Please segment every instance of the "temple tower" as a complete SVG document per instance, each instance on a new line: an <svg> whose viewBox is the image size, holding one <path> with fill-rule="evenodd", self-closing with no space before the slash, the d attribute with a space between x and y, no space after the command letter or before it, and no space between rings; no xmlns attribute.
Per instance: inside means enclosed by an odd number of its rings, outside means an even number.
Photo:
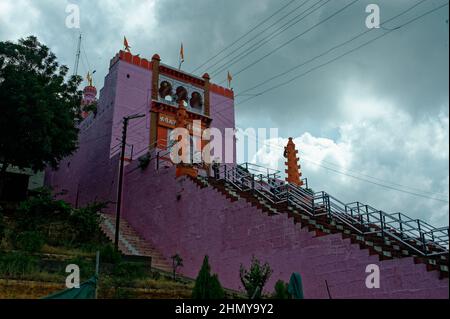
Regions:
<svg viewBox="0 0 450 319"><path fill-rule="evenodd" d="M83 120L85 118L89 115L89 111L85 110L86 106L90 105L96 102L97 100L96 95L97 97L97 90L95 86L93 86L92 78L89 73L87 76L88 85L84 88L83 93L83 95L81 103L82 116Z"/></svg>
<svg viewBox="0 0 450 319"><path fill-rule="evenodd" d="M300 165L298 164L299 158L297 157L298 151L295 147L292 136L290 137L287 145L284 151L284 156L287 160L285 164L288 168L284 171L287 175L286 180L289 183L294 184L298 186L302 186L303 184L301 177L302 175L300 171Z"/></svg>

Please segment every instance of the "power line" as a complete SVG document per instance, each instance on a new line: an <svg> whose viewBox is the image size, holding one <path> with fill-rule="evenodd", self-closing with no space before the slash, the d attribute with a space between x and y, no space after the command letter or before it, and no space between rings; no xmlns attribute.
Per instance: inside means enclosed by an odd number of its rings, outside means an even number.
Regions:
<svg viewBox="0 0 450 319"><path fill-rule="evenodd" d="M235 49L226 56L222 58L217 61L212 65L208 67L211 68L215 66L222 61L226 59L233 54L238 51L242 48L246 46L251 42L279 23L289 16L309 2L312 0L306 0L294 9L292 10L288 13L280 18L270 25L248 40ZM288 24L293 20L294 20L311 8L311 7L310 7L296 16L287 23ZM322 0L317 1L312 7L314 6L318 3L322 1ZM236 58L232 58L231 61L232 61ZM282 27L278 29L274 31L276 31L282 28ZM219 66L219 68L217 69L219 69L223 66ZM212 71L211 74L215 72L216 71ZM284 27L286 24L282 26ZM225 63L226 64L230 62ZM253 46L255 45L254 43Z"/></svg>
<svg viewBox="0 0 450 319"><path fill-rule="evenodd" d="M266 80L259 84L253 87L240 92L234 96L236 97L245 96L251 96L247 99L234 104L237 105L243 104L248 101L266 93L262 92L253 94L245 94L245 93L263 85L274 79L291 72L292 69L295 69L305 65L310 62L314 61L319 57L321 57L334 50L338 48L355 40L364 34L369 32L374 29L370 29L365 31L342 43L334 47L329 49L317 56L313 57L313 58L282 73L273 77L268 80ZM422 0L400 13L384 22L383 25L388 23L402 15L410 11L427 0ZM390 31L396 31L401 27L395 27L390 29ZM225 103L228 101L223 101L215 106ZM216 114L222 113L224 111L215 113Z"/></svg>
<svg viewBox="0 0 450 319"><path fill-rule="evenodd" d="M314 71L315 70L325 66L341 58L347 54L349 54L369 44L370 43L366 43L361 46L334 59L316 67L285 82L275 87L270 88L264 92L261 92L253 94L243 94L268 82L263 83L259 84L252 88L243 91L235 95L235 97L249 95L250 97L234 104L237 105L243 104L257 97L265 94L269 91L279 87L287 84L291 84L292 80L302 77ZM449 4L444 4L441 6L426 12L423 14L411 20L405 24L397 27L392 28L386 33L377 38L370 41L372 42L378 40L378 38L383 37L389 33L395 31L399 29L405 25L413 22L421 18L426 15L438 10L444 6ZM427 0L422 0L409 8L393 17L387 20L384 24L388 23L413 9L422 3ZM335 49L342 46L343 44L348 43L357 38L363 34L360 34L349 40L330 49L324 52L329 52ZM316 57L326 55L323 53L318 56L314 57L308 61L300 65L304 65L318 58ZM223 110L222 112L217 112L213 115L220 115L224 120L228 120L223 117L219 114L227 110ZM286 74L290 72L290 69L282 73ZM215 106L225 103L228 101L223 101ZM280 74L273 78L277 78L282 75ZM365 33L369 33L366 30ZM297 66L293 68L297 68Z"/></svg>
<svg viewBox="0 0 450 319"><path fill-rule="evenodd" d="M288 80L276 85L269 88L264 91L254 95L236 104L242 104L250 100L262 95L266 94L271 91L283 86L290 84L295 80L304 76L314 71L330 64L358 50L395 31L401 28L418 20L423 17L436 11L448 5L448 2L442 5L428 11L418 16L399 26L394 29L389 30L382 34L354 48L326 62L316 66L305 72L293 77Z"/></svg>
<svg viewBox="0 0 450 319"><path fill-rule="evenodd" d="M260 62L271 55L287 45L291 43L320 25L326 22L341 13L354 4L360 0L353 0L353 1L343 7L337 11L323 19L309 28L303 32L295 36L281 45L272 50L260 58L249 64L243 68L238 71L234 73L234 78L235 77L246 70ZM221 84L224 82L222 80Z"/></svg>
<svg viewBox="0 0 450 319"><path fill-rule="evenodd" d="M318 55L317 55L310 59L287 70L283 72L271 77L252 87L244 90L239 93L240 96L261 86L267 83L285 75L319 58L324 56L333 51L361 37L366 34L371 32L376 29L369 29L364 31L349 39L329 49ZM393 17L385 21L381 26L382 26L403 15L415 8L427 0L422 0L417 3ZM398 28L390 29L388 30L392 31L397 30Z"/></svg>
<svg viewBox="0 0 450 319"><path fill-rule="evenodd" d="M267 36L265 41L255 43L236 56L232 58L217 68L210 72L212 74L216 74L221 72L231 66L239 62L244 58L269 42L276 37L302 21L309 16L330 2L332 0L327 0L318 6L319 7L314 8L319 3L323 0L319 0L311 6L301 13L290 20L279 28L275 30ZM310 12L303 16L302 15L313 7L314 9Z"/></svg>
<svg viewBox="0 0 450 319"><path fill-rule="evenodd" d="M212 57L210 58L205 62L196 68L190 73L192 73L196 71L207 64L209 62L230 48L244 38L249 34L255 30L273 17L287 7L296 0L291 0L286 4L284 5L274 13L270 16L262 21L243 35L229 45L225 47L220 51Z"/></svg>

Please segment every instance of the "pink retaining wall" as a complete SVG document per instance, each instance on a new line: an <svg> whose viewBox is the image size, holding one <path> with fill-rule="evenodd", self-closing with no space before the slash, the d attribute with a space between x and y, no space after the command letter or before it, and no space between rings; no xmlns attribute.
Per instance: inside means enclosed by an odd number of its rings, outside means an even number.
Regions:
<svg viewBox="0 0 450 319"><path fill-rule="evenodd" d="M448 279L440 280L437 272L427 272L424 264L415 264L412 258L397 259L379 262L378 256L369 256L368 250L361 250L358 245L351 244L349 239L343 240L340 234L318 237L297 225L285 215L269 217L242 200L232 203L222 195L211 188L200 189L189 180L184 183L185 190L180 201L175 198L176 185L174 168L164 169L155 172L152 165L144 171L129 167L125 183L124 217L145 239L153 243L168 259L177 252L184 260L183 274L190 277L195 277L199 271L204 255L209 255L213 273L218 273L222 284L229 288L240 289L239 268L241 263L248 266L253 254L262 261L267 261L275 271L266 287L267 292L273 291L274 284L279 278L287 282L292 272L299 272L302 276L306 298L328 298L325 282L327 280L333 298L448 298ZM368 264L380 265L381 279L381 289L368 289L365 285L366 276L365 269Z"/></svg>

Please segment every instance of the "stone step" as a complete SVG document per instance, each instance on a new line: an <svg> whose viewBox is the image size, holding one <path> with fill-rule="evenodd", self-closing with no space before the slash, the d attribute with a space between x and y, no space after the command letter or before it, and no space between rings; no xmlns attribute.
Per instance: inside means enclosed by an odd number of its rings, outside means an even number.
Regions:
<svg viewBox="0 0 450 319"><path fill-rule="evenodd" d="M159 251L158 251L149 243L139 236L139 234L129 225L127 221L122 219L120 223L119 244L119 249L123 254L128 255L147 256L152 257L152 267L167 271L171 271L171 266ZM103 220L101 224L101 228L109 240L114 241L115 239L115 217L111 215L102 214Z"/></svg>

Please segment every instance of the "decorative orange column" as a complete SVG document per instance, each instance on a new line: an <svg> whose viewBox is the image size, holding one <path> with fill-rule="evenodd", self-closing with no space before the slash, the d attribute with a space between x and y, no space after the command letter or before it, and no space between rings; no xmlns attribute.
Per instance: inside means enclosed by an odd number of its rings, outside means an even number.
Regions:
<svg viewBox="0 0 450 319"><path fill-rule="evenodd" d="M284 157L287 158L287 162L284 164L288 166L285 172L287 174L286 181L290 183L301 187L304 183L300 180L302 175L300 171L300 165L298 164L299 158L297 157L298 151L295 147L292 136L290 137L287 145L284 152Z"/></svg>
<svg viewBox="0 0 450 319"><path fill-rule="evenodd" d="M185 163L184 164L182 160L176 167L176 177L185 176L185 175L190 176L195 178L198 174L198 170L192 166L192 163ZM176 115L177 119L176 128L183 128L187 129L187 112L184 106L183 102L180 98L179 105ZM184 156L183 151L190 150L190 140L185 141L182 136L178 136L178 143L182 143L185 145L180 145L178 156L182 159Z"/></svg>

